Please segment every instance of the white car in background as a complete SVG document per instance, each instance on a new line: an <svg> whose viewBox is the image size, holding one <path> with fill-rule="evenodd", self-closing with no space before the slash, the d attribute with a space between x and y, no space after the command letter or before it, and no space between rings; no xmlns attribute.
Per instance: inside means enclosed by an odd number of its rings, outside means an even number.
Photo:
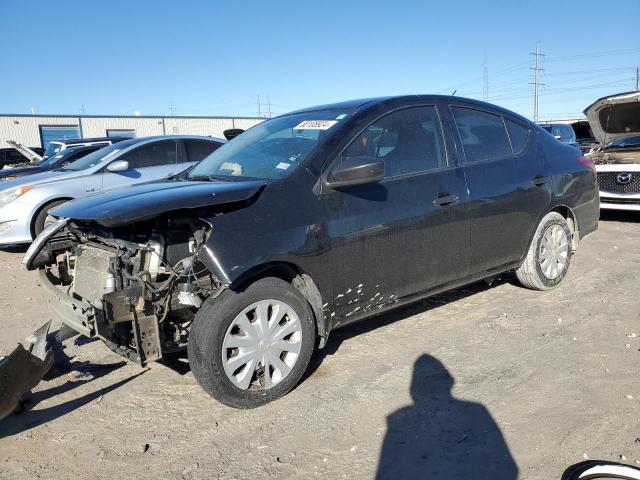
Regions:
<svg viewBox="0 0 640 480"><path fill-rule="evenodd" d="M178 174L206 157L226 141L218 138L181 135L173 135L128 139L102 148L58 169L3 181L0 185L0 245L30 243L53 219L47 214L50 210L63 203L104 190L124 187L136 184L163 179Z"/></svg>
<svg viewBox="0 0 640 480"><path fill-rule="evenodd" d="M584 110L596 140L602 145L585 155L595 163L600 191L600 208L605 209L628 210L640 211L640 92L629 92L601 98Z"/></svg>

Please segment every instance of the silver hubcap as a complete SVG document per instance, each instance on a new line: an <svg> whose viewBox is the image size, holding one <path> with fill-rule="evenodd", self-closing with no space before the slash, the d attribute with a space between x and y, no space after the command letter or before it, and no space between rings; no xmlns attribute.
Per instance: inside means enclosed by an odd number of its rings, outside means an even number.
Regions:
<svg viewBox="0 0 640 480"><path fill-rule="evenodd" d="M296 312L287 304L277 300L267 299L252 304L237 315L227 330L223 343L222 358L225 373L234 385L241 389L269 389L281 382L291 371L298 359L302 343L302 327Z"/></svg>
<svg viewBox="0 0 640 480"><path fill-rule="evenodd" d="M553 225L545 231L540 244L539 258L539 262L542 272L548 279L552 280L558 278L566 268L569 254L569 244L567 235L564 229L558 225Z"/></svg>

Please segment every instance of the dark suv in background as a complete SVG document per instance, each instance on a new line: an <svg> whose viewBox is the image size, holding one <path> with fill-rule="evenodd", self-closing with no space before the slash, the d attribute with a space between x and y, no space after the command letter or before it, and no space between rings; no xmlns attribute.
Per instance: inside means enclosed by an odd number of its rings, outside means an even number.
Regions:
<svg viewBox="0 0 640 480"><path fill-rule="evenodd" d="M552 123L554 124L540 124L540 127L550 133L555 138L562 143L578 148L580 147L577 141L575 132L570 124Z"/></svg>

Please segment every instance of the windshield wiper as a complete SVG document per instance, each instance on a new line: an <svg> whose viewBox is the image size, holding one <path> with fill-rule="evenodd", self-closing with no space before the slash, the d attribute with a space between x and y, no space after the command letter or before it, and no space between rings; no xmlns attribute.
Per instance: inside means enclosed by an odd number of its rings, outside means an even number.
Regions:
<svg viewBox="0 0 640 480"><path fill-rule="evenodd" d="M227 176L207 175L198 175L196 176L187 176L186 179L193 181L214 181L219 180L223 181L232 182L233 180Z"/></svg>

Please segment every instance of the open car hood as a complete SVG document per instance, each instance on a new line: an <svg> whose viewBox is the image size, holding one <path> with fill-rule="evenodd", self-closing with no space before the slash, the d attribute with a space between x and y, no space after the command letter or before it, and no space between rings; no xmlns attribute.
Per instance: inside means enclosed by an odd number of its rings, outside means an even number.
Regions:
<svg viewBox="0 0 640 480"><path fill-rule="evenodd" d="M42 156L41 156L26 146L17 142L11 140L7 140L7 143L17 150L26 157L32 163L42 160Z"/></svg>
<svg viewBox="0 0 640 480"><path fill-rule="evenodd" d="M215 181L209 182L181 180L161 180L107 191L72 201L50 211L53 216L75 220L94 221L103 226L110 227L128 224L153 218L164 213L177 210L204 207L247 200L254 196L267 182L261 181Z"/></svg>
<svg viewBox="0 0 640 480"><path fill-rule="evenodd" d="M632 135L640 135L640 92L628 92L601 98L597 100L583 111L586 116L595 138L602 146L616 139Z"/></svg>

